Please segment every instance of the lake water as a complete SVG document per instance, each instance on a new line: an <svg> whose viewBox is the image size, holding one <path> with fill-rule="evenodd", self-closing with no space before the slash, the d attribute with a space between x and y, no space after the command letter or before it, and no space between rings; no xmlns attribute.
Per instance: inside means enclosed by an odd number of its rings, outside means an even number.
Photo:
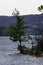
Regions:
<svg viewBox="0 0 43 65"><path fill-rule="evenodd" d="M20 42L13 42L9 39L10 38L6 36L4 37L5 36L0 36L0 65L43 65L43 57L37 57L26 55L19 54L19 50L18 52L17 47L19 43ZM29 44L26 42L22 43L24 42L21 43L26 45L26 46L31 48L31 44Z"/></svg>

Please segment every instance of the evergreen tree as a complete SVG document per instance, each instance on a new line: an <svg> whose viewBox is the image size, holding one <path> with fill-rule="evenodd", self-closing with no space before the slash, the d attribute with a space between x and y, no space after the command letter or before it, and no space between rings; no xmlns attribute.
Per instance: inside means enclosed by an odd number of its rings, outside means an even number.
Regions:
<svg viewBox="0 0 43 65"><path fill-rule="evenodd" d="M10 29L10 36L11 40L15 41L19 41L20 45L20 51L22 54L22 47L21 49L22 44L20 43L24 40L23 36L26 34L25 29L29 27L27 25L26 27L22 16L19 16L19 10L18 12L15 8L15 13L13 10L13 16L14 14L17 20L17 22L15 26L11 26Z"/></svg>

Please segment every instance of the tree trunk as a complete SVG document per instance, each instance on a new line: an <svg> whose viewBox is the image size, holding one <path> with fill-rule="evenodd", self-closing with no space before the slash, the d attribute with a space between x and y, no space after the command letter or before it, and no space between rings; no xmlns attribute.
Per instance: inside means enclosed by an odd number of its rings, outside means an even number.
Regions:
<svg viewBox="0 0 43 65"><path fill-rule="evenodd" d="M20 53L23 53L21 42L20 40Z"/></svg>
<svg viewBox="0 0 43 65"><path fill-rule="evenodd" d="M18 42L20 42L20 46L22 46L21 43L21 41Z"/></svg>

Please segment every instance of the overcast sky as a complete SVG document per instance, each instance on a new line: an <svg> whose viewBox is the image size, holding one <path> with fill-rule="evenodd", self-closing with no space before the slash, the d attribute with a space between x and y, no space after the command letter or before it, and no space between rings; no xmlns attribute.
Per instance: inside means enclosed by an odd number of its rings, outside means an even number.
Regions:
<svg viewBox="0 0 43 65"><path fill-rule="evenodd" d="M21 15L32 14L39 14L40 13L37 9L39 5L40 7L41 3L43 6L43 0L0 0L0 15L5 15L9 16L12 15L13 10L16 8L19 10Z"/></svg>

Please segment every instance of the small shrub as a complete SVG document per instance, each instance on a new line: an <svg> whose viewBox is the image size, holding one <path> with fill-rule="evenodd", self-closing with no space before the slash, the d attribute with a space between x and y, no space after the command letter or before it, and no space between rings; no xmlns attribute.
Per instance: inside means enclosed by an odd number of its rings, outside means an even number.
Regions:
<svg viewBox="0 0 43 65"><path fill-rule="evenodd" d="M35 56L41 56L41 53L37 51L35 52Z"/></svg>
<svg viewBox="0 0 43 65"><path fill-rule="evenodd" d="M30 54L30 52L29 48L25 50L25 54L28 55Z"/></svg>
<svg viewBox="0 0 43 65"><path fill-rule="evenodd" d="M21 51L19 52L23 54L24 53L26 49L25 45L22 46L18 45L18 50Z"/></svg>

